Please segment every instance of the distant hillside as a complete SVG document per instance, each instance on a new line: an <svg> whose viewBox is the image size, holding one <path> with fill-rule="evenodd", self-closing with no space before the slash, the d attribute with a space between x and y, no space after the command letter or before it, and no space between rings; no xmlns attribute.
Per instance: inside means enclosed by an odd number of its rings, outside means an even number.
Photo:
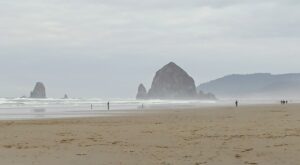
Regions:
<svg viewBox="0 0 300 165"><path fill-rule="evenodd" d="M288 74L274 75L267 73L259 73L255 74L240 75L236 74L227 76L202 84L198 86L198 90L201 90L205 92L210 92L215 94L219 98L262 98L269 99L273 98L277 99L288 98L300 98L300 74Z"/></svg>

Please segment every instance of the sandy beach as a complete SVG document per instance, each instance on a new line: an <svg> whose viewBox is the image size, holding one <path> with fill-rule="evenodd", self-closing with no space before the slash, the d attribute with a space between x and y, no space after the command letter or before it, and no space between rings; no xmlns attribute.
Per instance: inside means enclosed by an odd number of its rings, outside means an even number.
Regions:
<svg viewBox="0 0 300 165"><path fill-rule="evenodd" d="M62 119L15 121L0 121L0 164L7 165L56 165L104 165L109 164L113 165L154 164L171 165L175 164L182 165L218 164L227 165L239 164L264 165L298 165L300 161L300 105L295 103L290 105L267 105L232 107L206 107L193 109L140 111L124 116L119 116L87 118Z"/></svg>

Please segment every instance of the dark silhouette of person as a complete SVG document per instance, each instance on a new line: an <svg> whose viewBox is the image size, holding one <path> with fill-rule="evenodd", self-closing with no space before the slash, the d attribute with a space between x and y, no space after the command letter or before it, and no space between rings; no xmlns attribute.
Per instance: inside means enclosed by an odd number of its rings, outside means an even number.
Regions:
<svg viewBox="0 0 300 165"><path fill-rule="evenodd" d="M110 102L108 102L107 105L108 110L110 110Z"/></svg>
<svg viewBox="0 0 300 165"><path fill-rule="evenodd" d="M237 100L236 100L235 104L236 106L237 108L239 103Z"/></svg>
<svg viewBox="0 0 300 165"><path fill-rule="evenodd" d="M91 110L93 110L93 104L91 104Z"/></svg>

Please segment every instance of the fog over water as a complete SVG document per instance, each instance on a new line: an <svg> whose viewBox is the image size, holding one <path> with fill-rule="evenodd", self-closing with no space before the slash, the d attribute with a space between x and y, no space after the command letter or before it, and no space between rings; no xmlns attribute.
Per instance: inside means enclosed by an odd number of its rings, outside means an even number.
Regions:
<svg viewBox="0 0 300 165"><path fill-rule="evenodd" d="M300 72L300 49L299 45L300 37L300 0L247 0L243 1L231 0L193 0L189 1L169 0L155 0L151 1L141 0L112 0L108 1L82 0L26 0L20 0L8 1L0 0L0 97L18 97L29 94L37 81L42 81L46 85L48 97L61 98L66 92L70 97L101 98L134 98L139 84L143 82L149 90L154 73L168 62L173 61L187 71L195 80L197 85L201 83L233 73L245 73L268 72L273 74Z"/></svg>

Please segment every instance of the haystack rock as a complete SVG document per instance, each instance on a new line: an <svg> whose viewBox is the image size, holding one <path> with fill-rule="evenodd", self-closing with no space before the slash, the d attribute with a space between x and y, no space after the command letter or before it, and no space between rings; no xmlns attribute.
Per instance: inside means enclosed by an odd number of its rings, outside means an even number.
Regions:
<svg viewBox="0 0 300 165"><path fill-rule="evenodd" d="M194 80L190 75L181 68L179 66L172 62L170 62L170 63L166 65L161 69L157 71L152 83L151 89L149 90L148 97L152 99L193 99L197 98L197 92Z"/></svg>
<svg viewBox="0 0 300 165"><path fill-rule="evenodd" d="M142 84L140 84L138 88L138 92L136 98L137 99L146 99L147 97L147 91L144 85Z"/></svg>
<svg viewBox="0 0 300 165"><path fill-rule="evenodd" d="M46 90L44 84L41 82L37 82L33 91L31 92L30 97L31 98L46 98Z"/></svg>

